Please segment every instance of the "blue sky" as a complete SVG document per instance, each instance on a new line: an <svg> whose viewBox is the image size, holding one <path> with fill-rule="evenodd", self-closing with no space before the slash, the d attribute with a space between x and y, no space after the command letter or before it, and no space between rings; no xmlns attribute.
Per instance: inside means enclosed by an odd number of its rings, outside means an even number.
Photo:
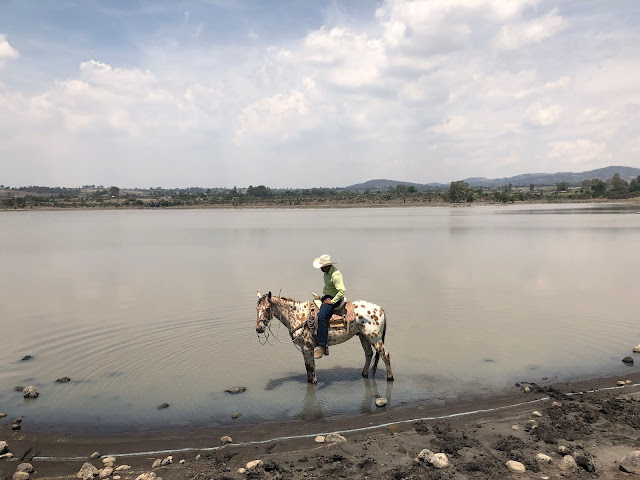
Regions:
<svg viewBox="0 0 640 480"><path fill-rule="evenodd" d="M343 186L375 178L444 183L468 177L501 177L534 172L583 171L610 165L640 166L640 1L501 0L263 1L204 0L200 1L0 1L0 184L16 186L104 184L127 187L218 186L324 187Z"/></svg>

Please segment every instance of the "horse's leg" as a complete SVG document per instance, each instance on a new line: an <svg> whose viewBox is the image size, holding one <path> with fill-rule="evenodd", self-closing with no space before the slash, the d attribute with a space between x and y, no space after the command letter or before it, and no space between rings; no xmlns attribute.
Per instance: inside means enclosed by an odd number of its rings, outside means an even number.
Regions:
<svg viewBox="0 0 640 480"><path fill-rule="evenodd" d="M379 340L372 346L382 358L385 364L387 373L387 381L393 381L394 379L392 372L390 361L390 355L383 343L383 341Z"/></svg>
<svg viewBox="0 0 640 480"><path fill-rule="evenodd" d="M364 334L358 332L358 336L365 354L365 364L361 375L365 378L368 378L368 374L373 354L370 342L367 339Z"/></svg>
<svg viewBox="0 0 640 480"><path fill-rule="evenodd" d="M315 384L317 383L317 380L315 370L315 366L314 353L313 349L304 348L303 351L304 360L307 374L307 379L308 383Z"/></svg>

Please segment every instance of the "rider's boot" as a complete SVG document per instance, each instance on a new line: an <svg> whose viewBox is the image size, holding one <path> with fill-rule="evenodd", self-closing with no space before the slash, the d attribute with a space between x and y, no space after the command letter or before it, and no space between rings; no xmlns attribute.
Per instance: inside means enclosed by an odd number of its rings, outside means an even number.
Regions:
<svg viewBox="0 0 640 480"><path fill-rule="evenodd" d="M319 359L324 356L324 347L320 345L314 355L314 359Z"/></svg>

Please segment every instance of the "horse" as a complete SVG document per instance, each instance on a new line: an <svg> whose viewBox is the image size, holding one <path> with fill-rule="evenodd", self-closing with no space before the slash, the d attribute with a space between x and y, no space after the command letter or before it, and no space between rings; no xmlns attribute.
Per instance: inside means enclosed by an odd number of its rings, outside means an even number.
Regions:
<svg viewBox="0 0 640 480"><path fill-rule="evenodd" d="M272 296L271 292L263 295L258 292L256 333L263 334L274 317L280 321L288 330L293 342L301 351L303 355L307 374L307 383L316 384L317 380L315 369L314 350L315 343L313 323L311 316L315 317L318 311L312 301L303 302L283 297ZM349 329L345 326L329 328L328 345L336 345L345 342L354 336L358 336L365 354L365 363L362 373L363 378L368 378L374 348L376 353L371 375L374 376L381 355L386 367L387 382L394 380L390 362L390 356L384 344L386 329L386 317L382 308L375 304L361 300L351 302L355 316L355 328Z"/></svg>

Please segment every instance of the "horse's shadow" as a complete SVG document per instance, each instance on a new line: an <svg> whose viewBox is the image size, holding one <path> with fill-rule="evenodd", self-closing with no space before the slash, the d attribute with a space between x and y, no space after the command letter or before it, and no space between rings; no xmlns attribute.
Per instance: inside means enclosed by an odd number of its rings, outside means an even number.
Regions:
<svg viewBox="0 0 640 480"><path fill-rule="evenodd" d="M335 381L344 381L344 379L353 374L353 369L337 367L323 372L322 383L318 385L308 384L306 375L293 375L269 380L265 388L268 391L275 389L287 382L307 384L306 392L303 401L300 418L304 420L319 419L324 417L322 406L317 397L317 392L318 388L324 389L331 386ZM385 381L386 386L384 395L380 395L376 380L367 378L361 378L363 388L362 391L362 399L359 409L360 413L371 413L375 411L383 411L386 407L379 408L375 404L375 399L381 396L385 396L388 402L387 405L391 405L391 396L394 383Z"/></svg>

